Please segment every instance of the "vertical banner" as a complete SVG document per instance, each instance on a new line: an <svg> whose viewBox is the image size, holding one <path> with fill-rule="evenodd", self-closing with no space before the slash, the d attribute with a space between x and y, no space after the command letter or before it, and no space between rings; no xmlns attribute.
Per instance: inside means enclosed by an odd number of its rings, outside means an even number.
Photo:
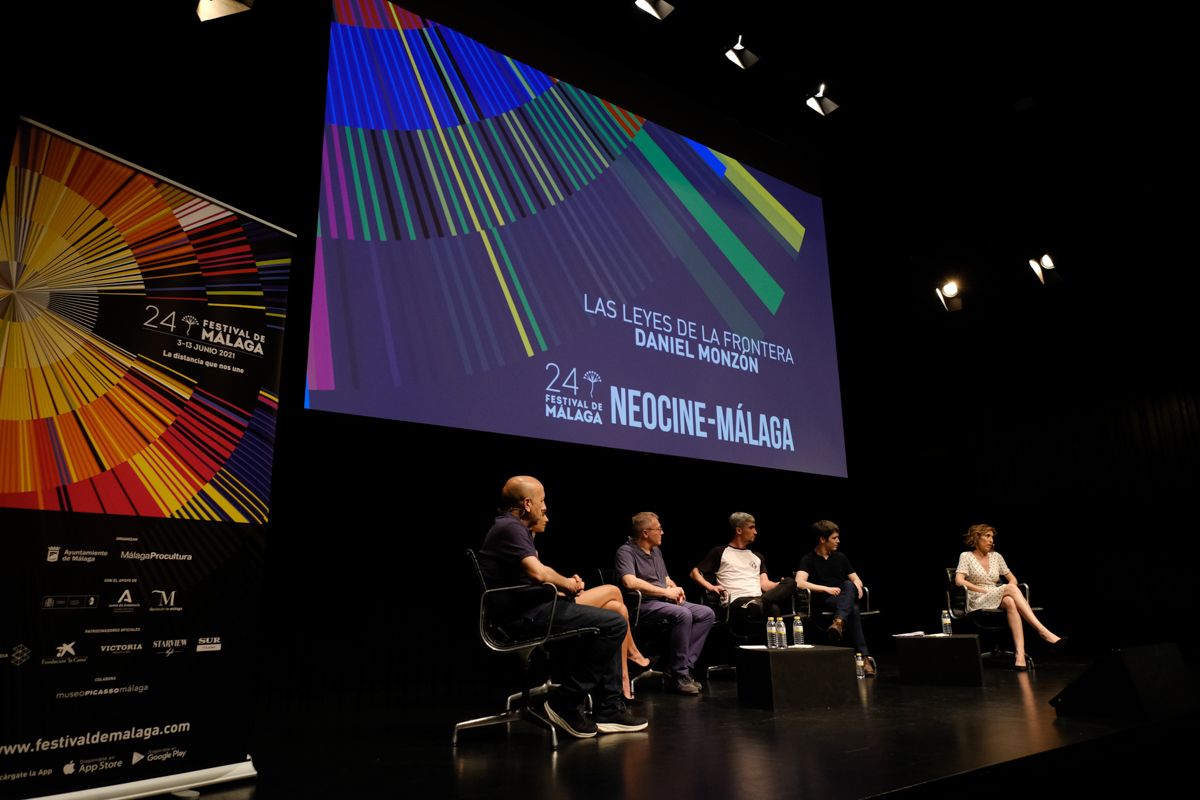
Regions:
<svg viewBox="0 0 1200 800"><path fill-rule="evenodd" d="M34 797L190 773L246 761L252 709L249 680L262 570L263 525L269 517L272 458L292 235L27 120L17 133L0 212L0 690L0 797Z"/></svg>

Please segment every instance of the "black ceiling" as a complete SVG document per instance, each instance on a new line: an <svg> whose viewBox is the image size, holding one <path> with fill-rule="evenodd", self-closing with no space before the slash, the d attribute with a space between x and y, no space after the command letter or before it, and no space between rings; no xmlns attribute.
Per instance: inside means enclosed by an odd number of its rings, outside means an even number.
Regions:
<svg viewBox="0 0 1200 800"><path fill-rule="evenodd" d="M1052 252L1085 314L1115 319L1130 313L1179 316L1191 309L1179 287L1191 271L1181 235L1190 221L1191 163L1186 116L1184 24L1162 16L1060 10L1047 3L992 3L946 10L893 4L871 9L860 4L781 2L680 2L663 23L637 10L631 0L410 0L407 6L570 82L824 196L837 302L853 316L855 292L869 311L897 319L943 315L931 290L943 276L959 276L967 289L968 312L1019 327L1028 305L1044 303L1026 259ZM258 0L253 12L201 25L195 18L193 0L138 0L122 3L8 4L3 12L12 25L8 107L300 232L313 214L322 113L327 6L322 1ZM739 34L762 61L749 71L738 70L721 55ZM841 108L825 119L804 107L804 99L823 80ZM1125 282L1150 276L1171 289L1144 293ZM1105 335L1116 344L1127 335L1110 326Z"/></svg>

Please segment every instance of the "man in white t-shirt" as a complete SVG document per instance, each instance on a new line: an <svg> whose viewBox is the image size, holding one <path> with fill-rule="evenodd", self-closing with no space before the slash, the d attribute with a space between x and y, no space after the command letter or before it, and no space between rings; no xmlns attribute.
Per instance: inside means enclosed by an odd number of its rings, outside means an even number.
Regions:
<svg viewBox="0 0 1200 800"><path fill-rule="evenodd" d="M728 545L713 548L691 572L690 577L707 591L717 594L727 601L735 615L743 619L761 619L764 615L777 616L782 614L781 605L787 602L795 592L795 581L789 577L777 582L769 579L762 554L749 548L758 535L755 518L746 512L735 512L729 519L734 534Z"/></svg>

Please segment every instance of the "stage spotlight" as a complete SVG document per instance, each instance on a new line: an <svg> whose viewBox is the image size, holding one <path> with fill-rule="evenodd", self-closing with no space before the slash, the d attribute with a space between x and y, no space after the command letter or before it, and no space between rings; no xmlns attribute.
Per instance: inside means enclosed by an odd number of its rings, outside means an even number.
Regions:
<svg viewBox="0 0 1200 800"><path fill-rule="evenodd" d="M748 69L758 61L758 57L745 48L742 42L742 37L740 34L734 46L725 52L725 56L732 62L743 69Z"/></svg>
<svg viewBox="0 0 1200 800"><path fill-rule="evenodd" d="M934 289L944 308L948 311L958 311L962 309L963 305L960 288L954 280L947 281L941 288Z"/></svg>
<svg viewBox="0 0 1200 800"><path fill-rule="evenodd" d="M201 21L207 21L241 12L250 10L255 0L200 0L195 11Z"/></svg>
<svg viewBox="0 0 1200 800"><path fill-rule="evenodd" d="M806 105L821 115L826 116L838 108L837 104L829 98L824 95L826 86L823 82L815 94L807 99Z"/></svg>
<svg viewBox="0 0 1200 800"><path fill-rule="evenodd" d="M659 20L663 20L667 16L674 10L674 6L662 0L635 0L635 6Z"/></svg>
<svg viewBox="0 0 1200 800"><path fill-rule="evenodd" d="M1055 266L1053 260L1048 254L1044 254L1040 260L1030 259L1028 263L1035 274L1043 285L1047 285L1048 281L1053 279Z"/></svg>

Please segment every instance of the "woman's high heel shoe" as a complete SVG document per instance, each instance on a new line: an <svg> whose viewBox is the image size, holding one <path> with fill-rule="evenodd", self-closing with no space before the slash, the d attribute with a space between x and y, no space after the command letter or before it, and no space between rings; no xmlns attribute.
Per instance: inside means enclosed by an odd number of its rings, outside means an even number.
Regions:
<svg viewBox="0 0 1200 800"><path fill-rule="evenodd" d="M1012 670L1020 672L1026 672L1032 667L1032 663L1027 655L1023 658L1023 663L1019 664L1014 663Z"/></svg>

